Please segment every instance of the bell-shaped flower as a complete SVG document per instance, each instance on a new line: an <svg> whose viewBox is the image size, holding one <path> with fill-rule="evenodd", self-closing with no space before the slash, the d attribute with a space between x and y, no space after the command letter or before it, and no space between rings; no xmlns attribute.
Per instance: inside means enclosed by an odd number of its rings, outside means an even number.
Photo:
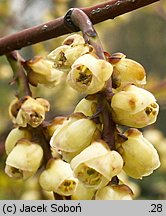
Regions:
<svg viewBox="0 0 166 216"><path fill-rule="evenodd" d="M26 127L27 125L28 124L32 126L33 127L37 127L42 123L45 118L45 112L49 111L50 106L48 101L44 99L40 98L37 98L35 99L29 96L26 96L21 102L18 100L14 101L16 102L10 106L9 111L10 116L12 119L13 123L21 127ZM17 108L17 104L19 104L19 106L17 110L15 110L15 105Z"/></svg>
<svg viewBox="0 0 166 216"><path fill-rule="evenodd" d="M107 145L104 141L100 141L98 142L94 142L89 146L82 151L82 152L72 159L71 163L71 167L73 170L74 174L85 186L90 187L96 189L102 188L103 186L107 185L109 181L121 171L123 166L123 160L119 153L115 151L111 151Z"/></svg>
<svg viewBox="0 0 166 216"><path fill-rule="evenodd" d="M74 193L72 194L71 199L74 200L92 200L96 191L95 189L87 187L82 183L81 183L79 180L78 185Z"/></svg>
<svg viewBox="0 0 166 216"><path fill-rule="evenodd" d="M6 160L6 164L5 171L6 172L8 176L18 179L22 179L24 180L34 175L37 171L41 164L43 157L43 150L40 145L29 141L30 140L23 139L21 140L19 140L15 146L9 154Z"/></svg>
<svg viewBox="0 0 166 216"><path fill-rule="evenodd" d="M95 100L90 100L83 98L76 106L74 112L80 112L84 114L86 116L90 116L94 115L97 111L97 101Z"/></svg>
<svg viewBox="0 0 166 216"><path fill-rule="evenodd" d="M46 86L47 87L53 87L60 83L65 77L66 76L63 72L59 70L54 67L54 62L50 60L38 56L31 60L26 62L27 69L28 73L27 72L29 82L34 86L37 86L38 84L42 84Z"/></svg>
<svg viewBox="0 0 166 216"><path fill-rule="evenodd" d="M150 175L152 172L160 166L160 163L159 156L156 150L152 144L147 140L143 137L142 133L138 130L133 128L129 128L124 134L128 139L128 140L124 142L120 141L116 144L118 152L120 153L124 161L124 166L123 168L127 175L134 178L138 179L142 179L142 177Z"/></svg>
<svg viewBox="0 0 166 216"><path fill-rule="evenodd" d="M54 68L55 68L64 72L69 72L73 63L81 56L87 53L94 52L94 51L91 45L85 44L85 42L82 36L77 34L75 34L68 37L64 40L63 45L57 48L50 53L48 53L50 54L46 57L53 62L54 62Z"/></svg>
<svg viewBox="0 0 166 216"><path fill-rule="evenodd" d="M98 190L95 195L95 200L132 200L132 190L126 185L110 185L106 186Z"/></svg>
<svg viewBox="0 0 166 216"><path fill-rule="evenodd" d="M60 159L51 159L48 163L46 169L41 174L39 180L39 182L42 188L47 191L53 191L61 195L68 196L72 195L76 189L76 188L78 184L78 179L76 179L73 175L73 173L70 167L70 164L65 162Z"/></svg>
<svg viewBox="0 0 166 216"><path fill-rule="evenodd" d="M15 146L17 142L21 139L26 139L31 140L32 136L30 132L31 131L26 130L28 129L22 128L15 128L11 130L7 137L5 142L5 146L6 154L8 155L12 150Z"/></svg>
<svg viewBox="0 0 166 216"><path fill-rule="evenodd" d="M52 148L56 149L56 151L61 152L66 152L63 154L72 152L71 153L75 156L74 152L78 153L83 149L89 145L94 139L95 138L101 134L98 131L97 125L91 120L88 119L80 113L75 113L73 116L69 117L70 118L66 121L56 129L50 141L50 144ZM67 158L63 158L64 160Z"/></svg>
<svg viewBox="0 0 166 216"><path fill-rule="evenodd" d="M144 89L138 87L134 85L130 85L126 87L121 91L117 93L112 97L111 106L113 111L112 114L114 121L119 124L128 126L132 127L141 128L151 124L155 122L159 111L159 107L154 96L148 91Z"/></svg>
<svg viewBox="0 0 166 216"><path fill-rule="evenodd" d="M114 63L112 63L113 67L113 76L112 74L113 80L113 85L118 91L122 89L125 86L129 84L133 84L137 86L141 87L146 84L146 74L144 69L142 65L135 61L127 58L126 59L124 55L118 62ZM114 54L114 58L116 58L116 54ZM119 53L117 53L117 56L119 56Z"/></svg>
<svg viewBox="0 0 166 216"><path fill-rule="evenodd" d="M105 84L106 81L111 77L113 70L113 68L111 64L105 60L99 59L90 54L85 54L77 59L72 66L72 68L67 77L67 81L70 86L77 91L81 93L92 94L96 93L104 88Z"/></svg>

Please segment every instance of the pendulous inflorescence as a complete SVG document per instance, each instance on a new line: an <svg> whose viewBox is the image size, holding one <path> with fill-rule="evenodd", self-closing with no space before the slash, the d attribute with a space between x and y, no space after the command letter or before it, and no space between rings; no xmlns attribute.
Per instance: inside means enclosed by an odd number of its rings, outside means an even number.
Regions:
<svg viewBox="0 0 166 216"><path fill-rule="evenodd" d="M146 90L144 87L146 83L146 74L142 65L135 61L127 58L121 53L109 54L105 52L105 59L100 59L97 54L95 48L91 45L86 43L83 37L78 34L72 34L65 39L61 46L49 53L45 58L41 57L36 57L23 63L30 84L34 86L43 85L50 88L55 87L65 80L69 86L82 95L86 95L76 106L72 114L67 116L57 116L48 122L45 116L50 109L50 104L46 99L40 98L34 98L29 95L13 100L9 108L9 113L15 128L9 134L6 140L5 146L7 155L5 171L7 175L14 178L25 180L37 174L41 188L44 190L53 192L63 198L91 200L131 200L134 196L134 192L122 177L122 173L134 179L140 179L153 173L160 165L160 161L157 151L153 145L146 139L138 128L143 128L155 122L159 111L159 107L153 94Z"/></svg>

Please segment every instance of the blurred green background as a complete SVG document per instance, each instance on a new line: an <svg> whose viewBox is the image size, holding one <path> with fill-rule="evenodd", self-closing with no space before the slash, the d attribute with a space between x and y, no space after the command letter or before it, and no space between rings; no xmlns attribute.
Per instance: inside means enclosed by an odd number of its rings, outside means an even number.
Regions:
<svg viewBox="0 0 166 216"><path fill-rule="evenodd" d="M162 138L160 137L157 145L160 146L158 150L161 158L163 162L163 166L151 175L141 180L134 181L133 179L129 180L135 183L138 190L136 199L166 199L166 111L166 45L166 2L161 0L160 2L148 6L116 18L96 25L95 27L100 37L106 51L111 53L120 52L124 53L127 57L136 60L146 68L148 85L145 87L155 95L160 105L160 111L157 122L152 126L147 129L150 131L150 138L158 135L154 133L158 130L162 133ZM45 22L64 15L67 10L71 7L84 7L96 4L103 1L95 0L46 0L0 0L0 37L19 31L25 28ZM8 112L8 106L16 93L17 89L15 85L11 85L13 77L11 69L3 55L0 59L0 90L1 94L0 99L0 185L0 199L42 199L53 198L48 194L43 194L38 185L35 178L27 182L16 181L6 176L4 172L4 168L6 155L4 149L4 141L12 127ZM48 99L52 107L50 112L48 118L58 115L65 115L72 112L80 97L76 92L70 89L64 84L53 89L48 89L40 85L37 89L33 89L34 96L44 97ZM20 51L25 60L31 58L36 55L40 55L44 56L59 45L65 36L54 39L25 48Z"/></svg>

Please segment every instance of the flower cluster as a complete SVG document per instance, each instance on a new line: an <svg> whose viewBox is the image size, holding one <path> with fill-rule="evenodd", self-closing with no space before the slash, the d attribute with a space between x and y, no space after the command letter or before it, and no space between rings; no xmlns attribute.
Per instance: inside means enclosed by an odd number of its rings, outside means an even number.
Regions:
<svg viewBox="0 0 166 216"><path fill-rule="evenodd" d="M47 100L40 98L35 99L29 96L27 96L21 99L14 99L11 103L9 109L9 113L12 120L16 127L10 132L6 140L5 145L6 152L8 156L6 162L5 172L11 177L19 179L26 179L34 175L42 164L43 156L43 149L40 144L40 142L36 142L33 133L32 128L35 129L41 125L45 118L45 112L49 111L50 106Z"/></svg>
<svg viewBox="0 0 166 216"><path fill-rule="evenodd" d="M98 58L93 47L85 43L83 37L79 35L73 35L66 38L61 46L57 48L48 54L46 58L38 57L34 59L27 62L26 64L29 69L28 73L29 81L32 85L37 86L38 83L45 85L50 87L55 86L61 82L65 78L70 86L77 91L81 93L93 94L99 91L104 87L105 83L110 77L112 75L113 69L112 65L106 61Z"/></svg>
<svg viewBox="0 0 166 216"><path fill-rule="evenodd" d="M54 50L44 58L38 57L33 60L27 61L26 65L29 82L35 86L41 84L51 87L55 86L65 78L70 87L78 92L88 94L88 96L82 99L76 106L74 111L71 115L64 117L56 117L49 122L45 122L45 112L49 111L49 103L45 100L41 98L33 98L28 96L20 100L17 99L11 103L9 110L10 115L16 128L11 131L6 140L6 151L8 155L5 170L8 175L17 178L25 179L33 175L38 170L42 163L44 149L48 148L48 145L44 146L40 142L43 136L45 140L50 147L50 157L43 164L47 164L40 174L39 181L40 185L44 190L53 192L63 197L70 197L71 199L120 200L131 200L134 195L132 190L128 184L121 177L122 171L128 176L136 179L140 179L151 174L156 169L160 166L160 162L158 154L154 147L143 135L137 128L145 127L155 122L159 111L159 107L154 96L149 92L143 88L146 83L146 74L142 65L130 59L127 59L124 54L118 53L111 55L106 54L106 59L99 59L93 47L85 42L82 36L78 35L71 35L65 39L62 45ZM110 146L109 139L105 140L104 131L106 127L103 115L106 110L108 115L107 124L109 120L115 128L107 128L112 137L113 142L113 146ZM111 79L112 88L110 94L106 96L105 91ZM132 127L122 132L123 126ZM99 101L98 95L102 95L103 101ZM42 133L40 139L37 137Z"/></svg>

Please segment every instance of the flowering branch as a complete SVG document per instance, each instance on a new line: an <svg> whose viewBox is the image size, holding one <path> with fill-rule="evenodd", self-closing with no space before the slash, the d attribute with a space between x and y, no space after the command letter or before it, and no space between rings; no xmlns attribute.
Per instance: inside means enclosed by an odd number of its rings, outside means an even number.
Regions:
<svg viewBox="0 0 166 216"><path fill-rule="evenodd" d="M79 8L70 9L63 18L59 18L56 26L51 26L54 30L58 28L61 36L63 32L82 31L83 37L77 33L69 36L63 41L62 45L48 54L46 58L38 57L30 61L26 61L15 51L7 52L6 56L11 64L20 93L18 98L11 103L9 109L9 113L12 120L16 127L11 130L5 142L5 148L7 155L5 170L6 174L11 177L25 180L37 173L43 165L46 165L39 177L39 183L42 189L48 191L53 191L55 200L88 200L92 199L99 200L131 200L133 194L129 186L122 183L119 175L123 169L127 175L133 178L138 179L149 175L160 166L160 162L158 154L153 145L144 138L142 134L137 128L145 127L155 122L159 111L159 107L154 96L149 92L143 88L146 81L146 74L144 68L139 63L127 58L124 54L120 53L110 54L103 51L100 41L91 21L90 17L96 16L102 20L106 11L114 10L117 7L127 11L127 5L139 5L144 4L142 0L114 0L101 4L89 11L89 15ZM50 109L50 105L48 101L41 97L33 98L30 91L29 84L36 86L40 84L47 86L53 87L59 84L65 78L70 87L81 93L89 94L86 98L80 101L75 108L74 113L66 117L57 117L48 122L45 120L46 114ZM32 40L27 42L24 37L19 37L16 44L20 46L32 44ZM51 31L46 24L42 27L43 33L43 37L48 39L47 30ZM130 128L123 133L118 130L118 125L123 125ZM37 42L41 28L38 32L28 32L31 34L35 33ZM63 25L64 31L59 30ZM30 36L25 34L25 35L26 39ZM24 68L28 70L25 74ZM59 27L59 21L62 23Z"/></svg>
<svg viewBox="0 0 166 216"><path fill-rule="evenodd" d="M81 10L76 8L77 9L72 9L68 11L65 17L66 25L71 28L76 30L79 26L79 28L82 32L83 35L86 42L87 43L91 44L95 49L97 56L101 59L105 59L104 54L104 52L96 31L95 30L92 23L87 15ZM110 78L105 89L97 94L98 106L98 108L101 114L103 123L103 128L102 137L112 150L115 149L115 144L114 135L116 128L116 126L111 117L111 114L108 105L107 97L111 94L112 94L112 82L111 78Z"/></svg>
<svg viewBox="0 0 166 216"><path fill-rule="evenodd" d="M17 50L30 45L37 43L64 35L71 32L76 31L76 29L73 30L65 25L64 18L65 17L60 17L60 18L41 24L37 26L32 27L19 32L12 35L7 36L0 39L0 55L1 55L5 54L14 50ZM160 0L145 0L147 1L141 0L112 0L90 7L80 9L89 17L93 24L95 24L99 23L108 19L113 19L118 16L134 10L145 6L158 1Z"/></svg>

